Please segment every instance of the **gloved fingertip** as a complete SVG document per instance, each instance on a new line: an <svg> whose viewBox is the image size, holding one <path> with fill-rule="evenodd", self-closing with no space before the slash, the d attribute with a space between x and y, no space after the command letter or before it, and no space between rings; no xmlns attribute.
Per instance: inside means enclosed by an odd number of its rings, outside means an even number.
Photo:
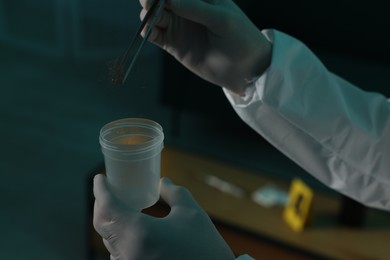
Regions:
<svg viewBox="0 0 390 260"><path fill-rule="evenodd" d="M166 189L171 189L176 186L178 186L168 177L165 177L161 178L160 184L161 188L165 190Z"/></svg>
<svg viewBox="0 0 390 260"><path fill-rule="evenodd" d="M102 178L103 177L104 179L105 175L101 173L99 173L95 175L93 179L94 183L96 179L97 178Z"/></svg>
<svg viewBox="0 0 390 260"><path fill-rule="evenodd" d="M93 179L93 193L95 197L95 200L97 197L101 197L103 194L105 197L108 192L108 188L106 176L104 174L98 173L100 174L96 174Z"/></svg>
<svg viewBox="0 0 390 260"><path fill-rule="evenodd" d="M173 184L172 180L168 177L162 177L161 180L162 183L167 184Z"/></svg>

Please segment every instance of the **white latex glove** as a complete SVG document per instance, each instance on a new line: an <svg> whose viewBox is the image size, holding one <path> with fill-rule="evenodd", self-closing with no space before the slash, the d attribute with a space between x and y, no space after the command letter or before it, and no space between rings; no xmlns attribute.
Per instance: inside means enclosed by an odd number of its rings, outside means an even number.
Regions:
<svg viewBox="0 0 390 260"><path fill-rule="evenodd" d="M139 259L145 260L152 259L168 259L173 260L192 259L213 260L234 259L233 253L216 229L208 216L200 207L187 189L176 185L166 178L161 179L161 196L171 208L170 213L163 218L156 218L131 209L119 201L111 192L105 176L99 173L94 179L94 193L95 197L94 214L94 226L96 230L102 237L105 245L111 255L111 259L118 259L122 260Z"/></svg>
<svg viewBox="0 0 390 260"><path fill-rule="evenodd" d="M243 94L247 85L255 78L261 75L270 64L272 48L271 44L242 11L232 0L167 0L165 8L150 36L149 40L153 42L168 52L195 74L215 84L226 88L238 94ZM151 4L151 0L139 0L144 8L140 15L142 20Z"/></svg>

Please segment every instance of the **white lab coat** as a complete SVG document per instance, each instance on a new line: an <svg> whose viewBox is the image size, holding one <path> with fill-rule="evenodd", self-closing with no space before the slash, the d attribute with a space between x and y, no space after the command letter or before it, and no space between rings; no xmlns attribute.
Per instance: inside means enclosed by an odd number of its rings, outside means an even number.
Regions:
<svg viewBox="0 0 390 260"><path fill-rule="evenodd" d="M390 210L390 103L382 94L366 92L360 89L329 71L321 62L303 43L292 37L275 30L262 31L273 44L272 62L266 72L256 81L253 86L248 88L245 96L241 97L224 89L225 94L239 116L251 127L287 156L307 171L328 186L368 206L381 209Z"/></svg>

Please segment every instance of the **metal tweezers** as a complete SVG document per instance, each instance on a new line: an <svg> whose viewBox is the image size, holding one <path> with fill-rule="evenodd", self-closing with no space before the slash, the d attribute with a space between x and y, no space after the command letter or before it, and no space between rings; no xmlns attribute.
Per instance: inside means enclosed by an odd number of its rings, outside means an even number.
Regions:
<svg viewBox="0 0 390 260"><path fill-rule="evenodd" d="M145 43L148 39L155 24L162 10L166 0L155 0L145 16L139 28L136 33L133 37L131 42L126 50L119 63L115 66L115 70L111 81L115 84L124 84L138 56ZM150 20L147 30L144 37L142 39L141 33L149 20Z"/></svg>

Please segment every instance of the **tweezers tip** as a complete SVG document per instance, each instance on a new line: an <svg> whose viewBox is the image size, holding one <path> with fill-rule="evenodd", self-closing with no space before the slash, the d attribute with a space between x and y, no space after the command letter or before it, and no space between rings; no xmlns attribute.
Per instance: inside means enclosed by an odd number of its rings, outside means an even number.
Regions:
<svg viewBox="0 0 390 260"><path fill-rule="evenodd" d="M134 64L141 49L148 38L151 32L151 28L152 28L156 20L157 16L154 17L150 27L147 31L146 35L137 48L132 59L128 56L132 54L131 50L134 44L140 35L141 32L149 18L154 12L155 14L155 9L159 6L157 13L160 8L160 12L165 0L154 0L151 8L142 22L140 28L134 36L131 42L122 58L120 63L116 59L115 65L114 72L112 76L112 83L116 85L123 85L127 79L128 75ZM125 68L130 60L130 62L125 72Z"/></svg>

